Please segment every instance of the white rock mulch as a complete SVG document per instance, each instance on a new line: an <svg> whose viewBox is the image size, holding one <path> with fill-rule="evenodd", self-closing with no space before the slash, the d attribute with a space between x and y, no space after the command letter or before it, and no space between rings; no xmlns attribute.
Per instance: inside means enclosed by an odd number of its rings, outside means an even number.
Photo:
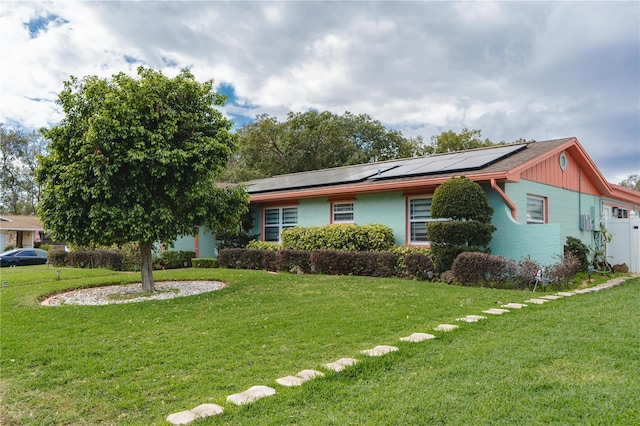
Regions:
<svg viewBox="0 0 640 426"><path fill-rule="evenodd" d="M71 305L100 305L130 303L154 300L163 300L199 294L219 290L226 286L225 283L214 281L168 281L164 282L155 282L155 288L157 291L153 294L142 294L138 297L127 298L123 299L112 299L108 296L116 294L122 295L142 293L141 283L123 285L116 285L81 289L55 295L42 302L42 305L50 306Z"/></svg>

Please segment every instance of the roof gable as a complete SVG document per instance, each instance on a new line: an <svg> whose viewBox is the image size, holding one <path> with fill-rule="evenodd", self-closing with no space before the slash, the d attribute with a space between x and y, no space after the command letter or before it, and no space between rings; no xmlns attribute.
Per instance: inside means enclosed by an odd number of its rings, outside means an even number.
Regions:
<svg viewBox="0 0 640 426"><path fill-rule="evenodd" d="M15 215L2 215L0 218L0 229L5 230L17 230L40 231L44 230L42 224L39 219L33 216Z"/></svg>

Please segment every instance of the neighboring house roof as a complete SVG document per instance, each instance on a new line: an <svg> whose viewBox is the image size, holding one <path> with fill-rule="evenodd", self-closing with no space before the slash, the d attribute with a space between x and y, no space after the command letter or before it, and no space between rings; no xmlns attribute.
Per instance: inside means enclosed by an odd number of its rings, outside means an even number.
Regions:
<svg viewBox="0 0 640 426"><path fill-rule="evenodd" d="M33 216L13 215L0 215L0 229L7 231L43 231L43 227L41 222L37 218Z"/></svg>
<svg viewBox="0 0 640 426"><path fill-rule="evenodd" d="M495 183L516 182L525 179L556 185L618 200L640 207L640 193L607 182L576 138L565 138L554 140L505 145L414 158L410 158L282 175L245 182L251 202L286 202L306 198L323 197L336 198L353 196L357 194L400 190L406 192L432 190L450 178L463 175L479 183ZM570 160L574 171L566 176L555 176L550 173L552 163L556 170L558 157L563 151Z"/></svg>

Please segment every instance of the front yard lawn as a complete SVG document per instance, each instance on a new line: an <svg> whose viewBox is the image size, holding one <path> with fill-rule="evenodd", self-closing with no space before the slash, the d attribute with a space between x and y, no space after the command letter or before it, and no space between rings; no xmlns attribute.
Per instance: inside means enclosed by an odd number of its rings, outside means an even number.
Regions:
<svg viewBox="0 0 640 426"><path fill-rule="evenodd" d="M529 292L458 287L438 283L354 277L272 274L262 271L195 269L156 271L156 280L218 280L230 284L222 290L183 298L118 305L42 307L37 303L40 296L64 289L139 281L139 275L112 271L61 269L58 281L56 268L38 266L2 270L0 317L1 424L42 425L73 424L162 425L169 414L205 403L224 405L225 414L195 424L395 425L400 424L610 424L629 425L640 419L640 382L635 377L640 369L640 279L631 280L618 287L517 310L473 324L459 324L461 329L446 334L432 332L435 326L509 302L522 302L533 295ZM344 357L355 357L362 361L355 366L292 389L275 385L276 379ZM245 390L255 384L275 387L278 394L241 408L224 403L227 395ZM400 350L380 358L366 359L359 351L383 344L398 346ZM399 343L398 338L415 332L435 333L438 339L420 343Z"/></svg>

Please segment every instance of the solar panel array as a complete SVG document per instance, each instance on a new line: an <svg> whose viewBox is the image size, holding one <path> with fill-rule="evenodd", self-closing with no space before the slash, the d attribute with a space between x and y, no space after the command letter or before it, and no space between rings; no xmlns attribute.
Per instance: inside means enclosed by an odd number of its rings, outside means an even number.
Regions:
<svg viewBox="0 0 640 426"><path fill-rule="evenodd" d="M476 150L464 151L446 154L376 163L365 164L283 175L247 182L247 189L249 193L255 193L291 189L296 189L339 184L360 182L369 179L379 180L409 176L414 176L475 170L483 168L526 148L526 144L508 145Z"/></svg>
<svg viewBox="0 0 640 426"><path fill-rule="evenodd" d="M437 155L412 159L407 161L402 165L372 178L377 179L395 178L399 177L445 173L460 171L476 170L487 166L499 160L526 148L526 145L507 145L489 149L469 151L463 151L454 153Z"/></svg>

